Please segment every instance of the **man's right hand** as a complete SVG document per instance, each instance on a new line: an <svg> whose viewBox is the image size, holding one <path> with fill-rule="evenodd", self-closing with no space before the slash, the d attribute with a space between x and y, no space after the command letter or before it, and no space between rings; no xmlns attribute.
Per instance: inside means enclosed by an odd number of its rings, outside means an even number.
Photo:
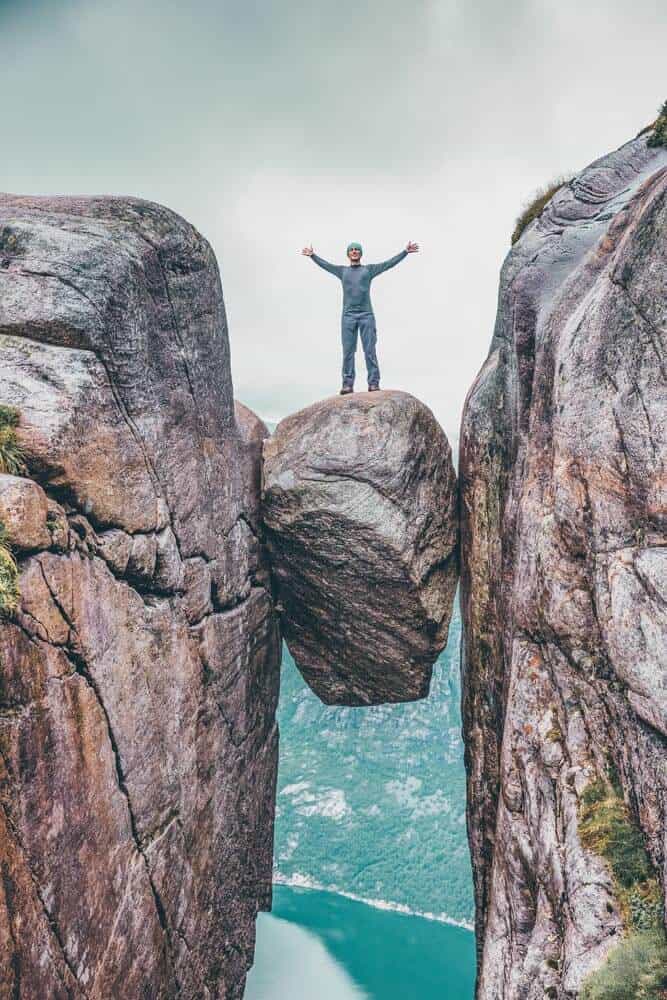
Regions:
<svg viewBox="0 0 667 1000"><path fill-rule="evenodd" d="M302 250L302 254L310 257L314 253L312 245L308 247L304 247Z"/></svg>

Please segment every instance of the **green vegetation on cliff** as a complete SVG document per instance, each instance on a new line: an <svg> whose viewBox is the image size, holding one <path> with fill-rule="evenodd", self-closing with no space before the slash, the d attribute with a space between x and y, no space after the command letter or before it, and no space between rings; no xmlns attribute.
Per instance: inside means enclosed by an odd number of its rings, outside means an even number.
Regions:
<svg viewBox="0 0 667 1000"><path fill-rule="evenodd" d="M667 99L661 107L658 117L652 128L652 133L649 138L647 144L650 147L667 147Z"/></svg>
<svg viewBox="0 0 667 1000"><path fill-rule="evenodd" d="M18 573L16 564L7 543L4 525L0 521L0 616L11 614L16 608L18 601Z"/></svg>
<svg viewBox="0 0 667 1000"><path fill-rule="evenodd" d="M0 473L19 475L24 469L23 453L16 434L16 429L19 419L19 414L16 408L0 404Z"/></svg>
<svg viewBox="0 0 667 1000"><path fill-rule="evenodd" d="M581 1000L655 1000L663 1000L667 995L667 980L664 966L667 956L665 951L664 934L661 930L633 934L627 938L612 952L604 966L588 978L581 992Z"/></svg>
<svg viewBox="0 0 667 1000"><path fill-rule="evenodd" d="M19 412L13 407L0 404L0 474L18 475L25 470L22 450L15 431L19 421ZM0 616L11 614L17 606L19 594L18 589L18 571L8 543L4 526L0 520Z"/></svg>
<svg viewBox="0 0 667 1000"><path fill-rule="evenodd" d="M662 918L662 895L659 882L643 843L641 832L633 821L617 783L598 780L587 786L581 798L579 812L579 833L583 847L605 858L615 882L617 899L626 928L626 936L611 953L603 966L588 977L582 988L581 1000L626 1000L630 997L640 1000L665 1000L667 996L667 947Z"/></svg>
<svg viewBox="0 0 667 1000"><path fill-rule="evenodd" d="M555 179L549 184L537 191L530 202L526 205L517 219L511 239L512 245L516 243L530 223L540 216L545 207L557 191L571 180L571 177L561 177Z"/></svg>

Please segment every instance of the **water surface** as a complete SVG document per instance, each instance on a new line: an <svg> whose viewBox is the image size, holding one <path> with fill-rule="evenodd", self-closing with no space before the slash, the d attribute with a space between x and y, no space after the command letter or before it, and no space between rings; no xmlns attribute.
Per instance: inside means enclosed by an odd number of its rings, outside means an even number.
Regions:
<svg viewBox="0 0 667 1000"><path fill-rule="evenodd" d="M284 650L279 711L280 747L275 832L276 881L298 884L306 880L333 891L344 891L362 899L389 900L414 912L448 916L471 924L473 920L472 874L466 833L464 748L461 736L460 656L461 620L455 609L448 644L435 666L428 698L417 702L359 708L323 705L304 682L288 651Z"/></svg>
<svg viewBox="0 0 667 1000"><path fill-rule="evenodd" d="M261 914L258 919L255 964L248 978L245 1000L416 1000L472 1000L474 985L474 935L467 930L444 923L378 909L332 893L279 886L274 887L273 914Z"/></svg>

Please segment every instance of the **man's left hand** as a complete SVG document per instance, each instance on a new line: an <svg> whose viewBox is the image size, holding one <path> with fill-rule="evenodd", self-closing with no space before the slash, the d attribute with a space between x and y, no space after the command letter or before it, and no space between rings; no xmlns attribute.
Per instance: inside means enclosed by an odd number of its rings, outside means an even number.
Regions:
<svg viewBox="0 0 667 1000"><path fill-rule="evenodd" d="M409 253L417 252L420 249L417 243L409 241L405 249Z"/></svg>

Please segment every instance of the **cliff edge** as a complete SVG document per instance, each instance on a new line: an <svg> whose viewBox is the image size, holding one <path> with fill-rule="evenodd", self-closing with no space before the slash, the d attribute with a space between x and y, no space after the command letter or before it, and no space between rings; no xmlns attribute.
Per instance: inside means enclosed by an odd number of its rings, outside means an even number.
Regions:
<svg viewBox="0 0 667 1000"><path fill-rule="evenodd" d="M10 475L0 476L0 516L18 562L20 600L15 614L0 624L0 992L5 996L68 998L240 998L253 955L255 912L270 903L277 735L274 717L278 691L279 637L257 533L262 425L250 412L233 404L227 329L218 269L209 244L189 225L165 208L134 199L0 197L0 401L12 419L23 456Z"/></svg>
<svg viewBox="0 0 667 1000"><path fill-rule="evenodd" d="M502 270L497 321L489 356L468 396L462 421L460 475L462 506L462 604L464 619L463 708L468 778L468 824L475 880L480 1000L572 998L620 965L630 977L632 949L646 949L642 965L667 966L664 948L665 840L667 801L667 257L667 150L648 147L645 134L588 167L557 193L512 249Z"/></svg>

